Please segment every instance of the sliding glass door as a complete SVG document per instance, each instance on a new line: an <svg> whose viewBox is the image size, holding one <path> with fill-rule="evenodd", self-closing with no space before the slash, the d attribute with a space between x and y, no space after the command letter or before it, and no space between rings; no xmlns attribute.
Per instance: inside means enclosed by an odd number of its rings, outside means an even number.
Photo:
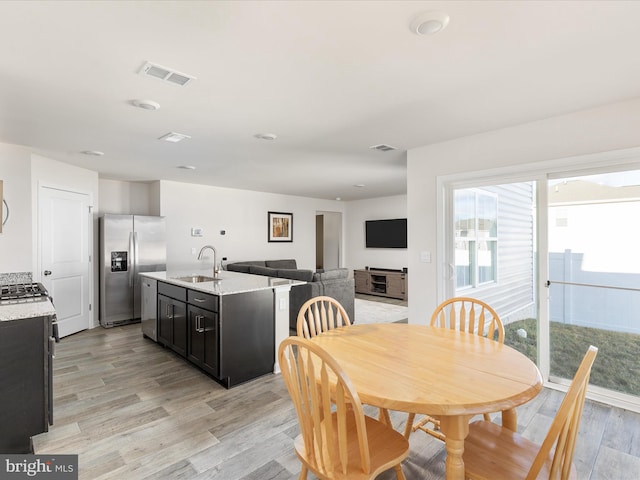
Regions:
<svg viewBox="0 0 640 480"><path fill-rule="evenodd" d="M493 306L505 324L505 343L522 352L538 364L545 379L558 384L568 384L588 346L592 344L600 349L591 377L592 393L604 401L635 409L640 407L640 241L640 170L612 171L592 169L586 173L560 173L534 171L527 180L513 182L466 179L444 184L445 268L441 273L445 281L440 300L454 296L469 296L483 300Z"/></svg>
<svg viewBox="0 0 640 480"><path fill-rule="evenodd" d="M640 395L640 170L602 174L554 178L548 181L548 212L549 324L550 380L563 381L572 378L580 359L591 343L600 349L590 382L616 393Z"/></svg>

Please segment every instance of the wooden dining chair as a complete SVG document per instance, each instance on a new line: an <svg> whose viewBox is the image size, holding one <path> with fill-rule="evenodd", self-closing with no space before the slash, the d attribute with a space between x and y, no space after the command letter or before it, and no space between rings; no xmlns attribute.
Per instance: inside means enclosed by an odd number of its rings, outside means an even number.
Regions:
<svg viewBox="0 0 640 480"><path fill-rule="evenodd" d="M320 479L373 479L383 471L394 468L398 479L405 480L400 463L409 455L409 441L385 423L365 415L358 395L344 371L325 350L305 338L292 336L284 340L279 347L278 358L284 381L294 404L301 432L295 440L295 451L303 466L298 479L306 479L309 470Z"/></svg>
<svg viewBox="0 0 640 480"><path fill-rule="evenodd" d="M503 343L505 333L503 324L498 315L493 308L483 301L469 297L454 297L443 302L436 308L431 317L430 325L445 328L449 328L476 334Z"/></svg>
<svg viewBox="0 0 640 480"><path fill-rule="evenodd" d="M344 308L338 301L331 297L325 296L316 296L306 301L300 308L297 319L297 335L306 338L311 338L325 331L344 326L350 326L351 322Z"/></svg>
<svg viewBox="0 0 640 480"><path fill-rule="evenodd" d="M310 299L303 304L299 311L297 319L297 336L309 339L326 331L341 327L347 327L352 324L344 308L338 301L331 297L325 296L318 296ZM386 409L380 408L379 419L391 425L390 415Z"/></svg>
<svg viewBox="0 0 640 480"><path fill-rule="evenodd" d="M438 305L431 316L430 325L436 327L453 329L476 334L503 343L505 332L503 324L498 315L493 308L483 301L469 297L455 297L445 301ZM438 419L427 415L414 425L415 414L410 413L405 428L405 437L409 439L410 433L420 430L440 440L445 441L445 437L440 428L440 423ZM485 413L484 420L491 421L490 413Z"/></svg>
<svg viewBox="0 0 640 480"><path fill-rule="evenodd" d="M463 457L466 478L473 480L503 479L518 480L532 480L536 479L565 480L578 478L575 467L572 461L588 383L592 366L598 351L596 347L590 346L581 363L541 446L532 442L517 433L491 422L482 421L474 422L469 426L469 434L465 440Z"/></svg>

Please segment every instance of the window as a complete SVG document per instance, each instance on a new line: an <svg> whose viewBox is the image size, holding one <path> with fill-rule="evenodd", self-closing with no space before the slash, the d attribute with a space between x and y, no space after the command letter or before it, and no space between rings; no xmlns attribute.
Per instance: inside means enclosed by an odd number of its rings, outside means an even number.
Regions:
<svg viewBox="0 0 640 480"><path fill-rule="evenodd" d="M497 196L488 192L476 189L462 189L454 192L455 263L456 277L456 289L471 288L484 284L496 282L497 276L497 227L498 207Z"/></svg>

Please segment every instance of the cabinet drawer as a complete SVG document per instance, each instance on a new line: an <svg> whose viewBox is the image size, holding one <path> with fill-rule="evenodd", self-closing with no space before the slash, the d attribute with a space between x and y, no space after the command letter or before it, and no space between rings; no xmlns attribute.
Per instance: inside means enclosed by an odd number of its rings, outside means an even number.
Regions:
<svg viewBox="0 0 640 480"><path fill-rule="evenodd" d="M186 301L187 296L186 295L186 288L181 287L169 284L162 282L158 282L158 293L181 301Z"/></svg>
<svg viewBox="0 0 640 480"><path fill-rule="evenodd" d="M188 290L187 301L190 304L211 311L218 312L219 308L219 297L215 295L211 295L198 291Z"/></svg>

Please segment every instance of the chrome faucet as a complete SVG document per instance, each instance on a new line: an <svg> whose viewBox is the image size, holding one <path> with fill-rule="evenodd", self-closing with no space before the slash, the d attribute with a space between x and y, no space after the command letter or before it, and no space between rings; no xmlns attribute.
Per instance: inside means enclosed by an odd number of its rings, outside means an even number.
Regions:
<svg viewBox="0 0 640 480"><path fill-rule="evenodd" d="M213 279L217 279L219 275L219 268L217 264L217 259L216 261L217 254L216 250L213 246L209 245L206 245L201 248L197 258L198 260L202 259L203 252L207 249L211 249L213 252Z"/></svg>

